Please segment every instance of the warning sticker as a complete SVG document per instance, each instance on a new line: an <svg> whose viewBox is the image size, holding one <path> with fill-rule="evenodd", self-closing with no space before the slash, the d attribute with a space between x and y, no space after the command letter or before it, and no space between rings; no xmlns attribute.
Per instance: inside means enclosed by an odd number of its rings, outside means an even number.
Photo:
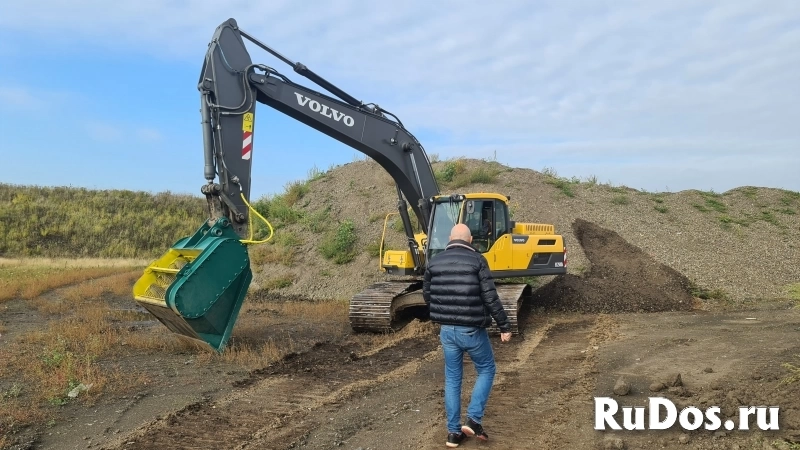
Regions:
<svg viewBox="0 0 800 450"><path fill-rule="evenodd" d="M253 128L253 123L254 115L251 113L247 113L243 115L243 131L245 131L252 132Z"/></svg>

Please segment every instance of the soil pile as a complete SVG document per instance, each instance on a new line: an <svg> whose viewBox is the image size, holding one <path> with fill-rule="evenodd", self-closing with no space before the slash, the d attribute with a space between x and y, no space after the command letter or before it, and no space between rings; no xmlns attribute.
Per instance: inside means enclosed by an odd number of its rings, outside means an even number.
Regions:
<svg viewBox="0 0 800 450"><path fill-rule="evenodd" d="M571 226L592 267L581 276L569 274L557 278L533 292L533 305L560 310L584 312L645 312L687 310L692 309L693 301L689 280L677 271L657 261L637 247L627 242L616 233L582 219L576 219Z"/></svg>

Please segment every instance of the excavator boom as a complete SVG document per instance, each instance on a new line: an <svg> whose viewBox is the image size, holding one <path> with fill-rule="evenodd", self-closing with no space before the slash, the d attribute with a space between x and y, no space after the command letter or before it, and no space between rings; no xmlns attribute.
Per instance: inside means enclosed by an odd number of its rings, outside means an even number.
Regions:
<svg viewBox="0 0 800 450"><path fill-rule="evenodd" d="M553 226L534 224L516 224L510 220L506 196L490 193L441 195L429 158L421 144L394 115L374 103L363 103L298 62L292 61L240 29L233 18L217 26L204 59L198 84L203 142L205 183L200 189L208 201L207 219L193 235L180 239L164 255L149 266L133 288L134 299L174 332L206 344L220 352L225 347L253 276L246 245L261 242L253 239L253 215L263 219L250 205L251 165L257 155L254 151L256 106L261 103L369 156L394 178L398 197L397 206L406 234L408 250L387 252L381 266L390 274L422 276L427 258L441 250L453 223L468 223L471 229L486 228L475 242L481 242L492 272L505 277L514 277L561 274L566 272L566 248L560 235L540 232ZM350 299L350 320L353 330L390 330L399 311L424 305L419 290L422 282L418 279L410 281L388 281L375 284ZM324 90L327 94L294 82L270 66L252 62L245 41L263 49ZM499 285L498 292L516 327L516 312L522 297L531 293L529 284ZM409 215L410 207L423 233L415 235ZM435 217L434 207L442 211Z"/></svg>
<svg viewBox="0 0 800 450"><path fill-rule="evenodd" d="M134 286L134 299L174 332L205 343L220 351L225 347L252 277L249 258L245 245L253 242L252 215L257 214L250 206L251 167L254 157L255 116L257 103L267 105L369 156L385 169L395 180L398 194L398 209L404 223L410 253L414 256L416 269L421 271L423 264L408 213L409 206L422 227L426 231L430 215L428 199L439 194L439 188L424 148L396 117L374 104L363 104L301 64L293 62L241 30L234 19L229 19L218 26L208 47L198 82L204 154L204 184L200 191L206 196L208 220L192 235L178 240L168 252L150 265ZM254 64L245 45L245 39L265 50L333 95L328 95L293 82L273 68L263 64Z"/></svg>

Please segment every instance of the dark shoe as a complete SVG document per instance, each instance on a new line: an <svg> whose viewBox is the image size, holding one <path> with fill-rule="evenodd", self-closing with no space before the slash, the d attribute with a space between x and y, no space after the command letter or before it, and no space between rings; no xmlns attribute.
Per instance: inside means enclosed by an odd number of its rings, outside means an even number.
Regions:
<svg viewBox="0 0 800 450"><path fill-rule="evenodd" d="M468 436L474 436L481 440L486 441L488 440L488 436L483 429L482 424L477 423L468 417L465 424L462 427L462 432Z"/></svg>
<svg viewBox="0 0 800 450"><path fill-rule="evenodd" d="M446 445L448 447L454 448L459 446L459 445L467 436L462 432L458 433L449 433Z"/></svg>

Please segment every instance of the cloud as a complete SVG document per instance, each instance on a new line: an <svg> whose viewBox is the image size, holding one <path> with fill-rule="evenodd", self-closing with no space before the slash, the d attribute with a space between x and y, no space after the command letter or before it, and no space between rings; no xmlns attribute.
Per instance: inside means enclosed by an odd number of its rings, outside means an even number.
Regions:
<svg viewBox="0 0 800 450"><path fill-rule="evenodd" d="M18 87L0 86L0 105L3 105L3 109L15 109L20 108L29 110L32 109L36 109L44 104L43 99L35 97L29 89Z"/></svg>
<svg viewBox="0 0 800 450"><path fill-rule="evenodd" d="M78 94L74 92L66 92L21 85L8 81L0 80L0 112L17 113L21 112L30 113L40 113L51 109L55 106L60 106L65 104L78 98Z"/></svg>
<svg viewBox="0 0 800 450"><path fill-rule="evenodd" d="M158 142L162 140L163 136L161 132L156 129L150 128L141 128L136 130L136 134L139 139L146 142Z"/></svg>
<svg viewBox="0 0 800 450"><path fill-rule="evenodd" d="M123 140L125 133L122 127L108 123L96 121L89 121L84 124L84 128L89 138L95 141L102 142L119 142Z"/></svg>
<svg viewBox="0 0 800 450"><path fill-rule="evenodd" d="M87 120L83 122L83 128L88 138L95 141L105 143L119 143L124 141L137 140L146 143L153 143L162 141L163 135L161 131L155 128L149 127L139 127L131 123L94 120Z"/></svg>
<svg viewBox="0 0 800 450"><path fill-rule="evenodd" d="M0 27L42 39L59 36L57 44L69 47L79 43L198 64L217 25L229 17L237 18L241 27L290 58L300 61L358 98L378 103L397 115L416 135L428 133L443 137L425 145L429 152L446 153L455 147L479 155L486 145L534 162L534 153L550 152L557 164L574 167L582 160L635 161L652 158L637 169L655 175L662 163L693 170L688 156L716 158L719 178L740 176L743 163L766 154L775 162L792 163L800 145L800 91L796 85L800 67L800 1L776 0L766 5L758 0L639 2L628 0L587 2L511 1L496 3L410 0L387 6L380 2L348 0L316 3L312 13L307 4L287 0L270 2L161 1L119 2L42 0L34 3L15 2L5 7ZM264 52L253 49L253 59L274 66L295 81L308 82ZM609 165L605 170L629 177Z"/></svg>

